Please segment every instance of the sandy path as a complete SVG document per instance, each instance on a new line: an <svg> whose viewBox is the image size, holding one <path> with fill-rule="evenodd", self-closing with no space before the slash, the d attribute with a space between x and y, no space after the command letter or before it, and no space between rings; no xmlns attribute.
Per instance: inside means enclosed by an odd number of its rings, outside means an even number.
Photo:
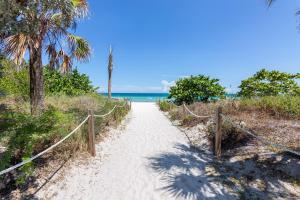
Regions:
<svg viewBox="0 0 300 200"><path fill-rule="evenodd" d="M36 196L47 199L70 199L74 200L78 199L129 200L139 200L156 199L160 200L175 199L233 199L218 182L204 174L205 166L209 159L194 151L189 146L188 141L184 134L171 124L171 122L160 112L154 103L133 103L129 121L125 129L116 131L121 132L117 138L107 140L97 145L97 157L85 165L73 166L65 176L63 180L53 184L49 184L40 191Z"/></svg>

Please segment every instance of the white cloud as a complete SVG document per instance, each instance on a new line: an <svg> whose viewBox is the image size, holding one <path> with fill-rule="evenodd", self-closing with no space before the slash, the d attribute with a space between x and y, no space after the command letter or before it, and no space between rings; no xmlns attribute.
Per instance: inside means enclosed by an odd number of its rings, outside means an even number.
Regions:
<svg viewBox="0 0 300 200"><path fill-rule="evenodd" d="M172 81L168 82L167 80L163 80L161 82L162 86L162 90L163 92L167 92L171 89L169 88L175 85L175 81Z"/></svg>

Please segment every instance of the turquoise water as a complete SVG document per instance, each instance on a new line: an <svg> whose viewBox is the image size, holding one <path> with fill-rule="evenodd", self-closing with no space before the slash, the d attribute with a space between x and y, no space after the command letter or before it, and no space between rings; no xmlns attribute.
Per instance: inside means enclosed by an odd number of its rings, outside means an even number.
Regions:
<svg viewBox="0 0 300 200"><path fill-rule="evenodd" d="M159 100L162 100L167 99L167 98L169 94L167 93L112 93L112 97L114 98L121 99L129 99L134 102L155 102ZM230 99L235 98L236 98L236 94L226 94L226 97ZM107 96L107 93L101 93L106 96ZM212 99L214 99L213 97Z"/></svg>
<svg viewBox="0 0 300 200"><path fill-rule="evenodd" d="M112 93L112 97L114 98L123 99L130 99L131 101L138 102L157 102L155 101L166 99L168 97L168 93ZM107 96L107 93L102 94L106 96Z"/></svg>

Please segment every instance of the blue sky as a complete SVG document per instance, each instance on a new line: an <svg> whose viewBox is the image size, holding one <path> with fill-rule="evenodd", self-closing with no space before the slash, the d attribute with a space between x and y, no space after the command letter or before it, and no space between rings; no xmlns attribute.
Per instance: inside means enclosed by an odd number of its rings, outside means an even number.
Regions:
<svg viewBox="0 0 300 200"><path fill-rule="evenodd" d="M82 72L88 74L95 85L100 87L102 92L107 90L107 61L109 45L113 44L114 52L113 92L161 92L166 91L167 85L181 77L200 74L208 75L215 78L219 78L221 83L231 92L236 92L241 81L262 68L273 69L294 73L300 71L300 32L298 28L300 17L294 16L300 5L300 0L279 0L268 10L264 0L128 0L89 0L90 8L90 16L79 24L76 34L86 38L91 44L93 52L89 63L78 63L78 69Z"/></svg>

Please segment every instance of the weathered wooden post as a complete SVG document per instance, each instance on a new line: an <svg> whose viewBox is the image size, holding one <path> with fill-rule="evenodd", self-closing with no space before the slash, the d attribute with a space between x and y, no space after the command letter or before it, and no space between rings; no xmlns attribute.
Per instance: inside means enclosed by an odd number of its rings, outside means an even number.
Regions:
<svg viewBox="0 0 300 200"><path fill-rule="evenodd" d="M223 107L219 106L216 111L216 125L215 142L215 154L219 159L221 156L221 148L222 132L222 115L221 117L222 112L222 108Z"/></svg>
<svg viewBox="0 0 300 200"><path fill-rule="evenodd" d="M183 102L182 107L182 111L185 118L186 113L185 106L185 102Z"/></svg>
<svg viewBox="0 0 300 200"><path fill-rule="evenodd" d="M96 155L95 144L95 140L94 123L94 114L93 110L89 109L88 112L88 113L90 116L88 122L88 148L91 155L94 156Z"/></svg>

